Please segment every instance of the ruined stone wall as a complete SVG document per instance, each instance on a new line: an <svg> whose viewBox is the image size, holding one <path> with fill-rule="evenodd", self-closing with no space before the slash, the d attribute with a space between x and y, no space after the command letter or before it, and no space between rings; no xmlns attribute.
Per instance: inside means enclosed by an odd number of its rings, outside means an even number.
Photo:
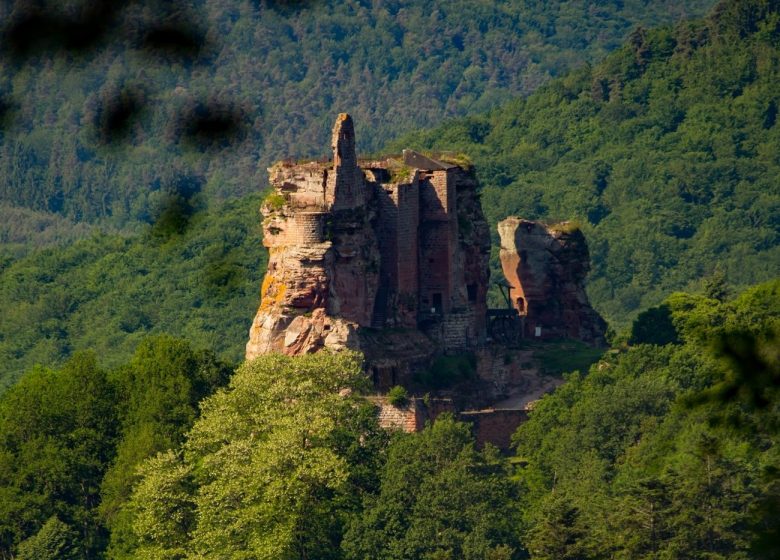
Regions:
<svg viewBox="0 0 780 560"><path fill-rule="evenodd" d="M528 413L524 410L483 410L485 411L462 412L458 415L458 419L471 423L473 432L478 447L483 447L486 443L490 443L505 451L511 449L511 437L520 425L528 419Z"/></svg>
<svg viewBox="0 0 780 560"><path fill-rule="evenodd" d="M380 257L379 285L375 299L371 327L382 328L388 325L388 321L392 299L398 288L398 256L399 214L397 205L398 193L398 184L373 184L378 208L375 230L377 234Z"/></svg>
<svg viewBox="0 0 780 560"><path fill-rule="evenodd" d="M368 397L377 408L378 422L382 428L412 433L422 430L428 422L433 421L443 413L456 413L457 419L470 423L479 449L489 442L505 452L511 448L511 438L521 423L527 420L529 414L524 410L486 410L459 412L451 399L432 398L425 402L418 398L410 398L408 403L403 406L395 406L389 403L387 397Z"/></svg>
<svg viewBox="0 0 780 560"><path fill-rule="evenodd" d="M455 209L455 189L452 183L452 170L435 170L437 171L427 172L422 178L424 185L422 188L422 200L421 201L423 209L422 220L429 221L433 220L438 221L448 221L453 214Z"/></svg>
<svg viewBox="0 0 780 560"><path fill-rule="evenodd" d="M372 187L376 197L377 215L375 229L377 236L381 258L380 267L380 283L375 304L372 327L394 327L415 328L417 324L417 311L419 284L418 252L419 198L419 186L416 172L407 183L373 183ZM371 173L373 178L378 174Z"/></svg>
<svg viewBox="0 0 780 560"><path fill-rule="evenodd" d="M448 313L451 309L450 287L451 277L450 249L451 245L449 223L441 221L427 221L420 225L419 261L420 279L420 294L421 308L425 313L435 308L435 313Z"/></svg>
<svg viewBox="0 0 780 560"><path fill-rule="evenodd" d="M461 312L449 314L444 317L442 323L442 340L446 349L454 351L465 350L472 346L477 339L477 335L474 328L475 320L473 311L469 310Z"/></svg>
<svg viewBox="0 0 780 560"><path fill-rule="evenodd" d="M420 185L420 238L418 258L420 274L420 307L425 314L433 311L438 314L451 312L452 306L453 264L452 214L450 210L453 187L449 186L447 171L435 171L422 175Z"/></svg>
<svg viewBox="0 0 780 560"><path fill-rule="evenodd" d="M444 314L439 321L431 322L426 326L425 331L428 335L437 340L443 349L448 352L460 352L472 347L479 338L475 325L475 319L473 310L465 310L459 312Z"/></svg>
<svg viewBox="0 0 780 560"><path fill-rule="evenodd" d="M324 225L326 214L321 212L298 212L293 217L288 239L285 241L291 245L298 245L305 246L309 245L320 244L324 242Z"/></svg>
<svg viewBox="0 0 780 560"><path fill-rule="evenodd" d="M314 162L297 165L287 162L280 162L268 169L270 182L286 198L288 207L294 210L324 211L329 207L326 198L326 186L328 174L328 169L322 164Z"/></svg>
<svg viewBox="0 0 780 560"><path fill-rule="evenodd" d="M407 405L401 406L395 406L389 403L386 398L378 398L373 400L378 409L378 421L380 426L386 429L391 429L400 430L407 433L412 433L423 429L425 425L426 415L422 403L416 399L411 399Z"/></svg>
<svg viewBox="0 0 780 560"><path fill-rule="evenodd" d="M327 175L325 201L331 209L335 211L364 207L366 201L366 192L363 175L358 165L355 147L356 142L353 121L347 113L340 113L333 130L331 145L333 152L332 172Z"/></svg>
<svg viewBox="0 0 780 560"><path fill-rule="evenodd" d="M329 163L313 162L298 164L281 162L268 169L275 192L264 204L264 243L270 250L268 270L261 294L261 304L252 327L247 348L247 358L269 351L297 353L361 342L353 334L364 327L419 329L423 321L434 339L415 353L429 358L436 344L445 350L467 348L483 341L488 271L486 246L490 239L472 178L457 166L443 164L409 150L403 155L427 168L410 168L408 163L392 159L366 162L361 170L354 152L354 128L350 117L342 113L337 119L332 136L333 160ZM475 225L466 235L459 231L459 204L464 204L465 219ZM458 194L459 184L464 184L464 194ZM378 356L382 360L394 361L393 357Z"/></svg>
<svg viewBox="0 0 780 560"><path fill-rule="evenodd" d="M380 256L377 238L370 224L370 217L365 209L354 209L330 213L330 233L333 245L332 251L333 262L328 272L331 279L327 310L330 315L340 317L366 327L371 326L374 303L379 285Z"/></svg>
<svg viewBox="0 0 780 560"><path fill-rule="evenodd" d="M483 342L485 338L487 305L486 301L489 284L489 274L490 236L487 222L482 211L477 192L477 183L473 176L459 167L448 169L448 179L454 192L455 209L449 223L450 231L452 261L451 270L451 298L454 312L468 310L473 318L471 333L471 345Z"/></svg>
<svg viewBox="0 0 780 560"><path fill-rule="evenodd" d="M395 265L397 272L397 296L395 301L396 309L395 316L399 326L410 327L416 326L416 315L418 306L419 278L420 271L418 260L420 211L419 204L419 182L416 174L411 183L398 185L397 194L398 216L397 238L398 256Z"/></svg>

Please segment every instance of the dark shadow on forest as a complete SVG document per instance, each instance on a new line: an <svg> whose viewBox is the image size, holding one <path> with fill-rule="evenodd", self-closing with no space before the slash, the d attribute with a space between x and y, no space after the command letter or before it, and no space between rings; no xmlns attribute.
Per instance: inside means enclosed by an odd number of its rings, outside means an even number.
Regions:
<svg viewBox="0 0 780 560"><path fill-rule="evenodd" d="M163 195L154 213L150 232L152 237L159 240L166 240L174 236L185 233L189 226L193 217L202 207L201 200L198 196L202 189L204 183L202 178L192 175L181 174L162 187Z"/></svg>
<svg viewBox="0 0 780 560"><path fill-rule="evenodd" d="M190 101L174 121L171 135L175 141L188 148L203 152L205 151L226 149L244 140L248 133L247 111L237 103L215 99L205 101L195 100Z"/></svg>
<svg viewBox="0 0 780 560"><path fill-rule="evenodd" d="M126 142L129 138L133 125L141 115L146 105L146 92L139 87L128 86L120 89L113 89L106 95L102 101L100 109L96 115L94 125L97 131L99 141L103 144L114 145Z"/></svg>
<svg viewBox="0 0 780 560"><path fill-rule="evenodd" d="M84 54L97 48L107 41L109 30L116 25L118 15L127 2L91 1L84 6L80 14L74 13L78 7L72 7L70 11L63 11L60 5L52 4L35 7L18 7L2 30L2 42L4 53L17 62L24 62L30 57L65 50L77 54Z"/></svg>

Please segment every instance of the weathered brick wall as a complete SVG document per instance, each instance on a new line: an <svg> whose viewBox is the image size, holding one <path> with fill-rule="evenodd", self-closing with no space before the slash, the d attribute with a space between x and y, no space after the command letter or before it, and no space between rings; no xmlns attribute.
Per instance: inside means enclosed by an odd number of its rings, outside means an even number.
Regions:
<svg viewBox="0 0 780 560"><path fill-rule="evenodd" d="M442 300L442 308L436 311L448 313L451 307L450 294L451 271L450 232L450 226L448 222L434 221L428 221L421 224L420 229L419 247L420 289L421 310L427 311L434 306L434 294L441 294Z"/></svg>
<svg viewBox="0 0 780 560"><path fill-rule="evenodd" d="M398 217L397 240L398 251L396 265L397 269L398 289L399 293L408 295L416 302L417 298L419 269L418 264L418 249L419 245L418 232L420 214L419 209L419 183L416 177L411 183L399 185L397 192L397 207Z"/></svg>
<svg viewBox="0 0 780 560"><path fill-rule="evenodd" d="M322 243L324 240L323 223L324 225L325 214L320 212L300 212L295 214L292 221L293 223L288 234L287 241L292 245L299 245L303 246Z"/></svg>
<svg viewBox="0 0 780 560"><path fill-rule="evenodd" d="M467 311L466 312L449 314L444 316L441 325L442 332L440 340L446 351L453 351L464 350L471 346L472 341L476 341L476 335L474 325L474 317L473 312Z"/></svg>
<svg viewBox="0 0 780 560"><path fill-rule="evenodd" d="M511 446L511 437L520 425L528 419L528 413L524 410L486 410L462 412L458 415L461 420L469 422L473 425L473 431L478 447L482 447L486 443L490 443L503 450L509 450Z"/></svg>
<svg viewBox="0 0 780 560"><path fill-rule="evenodd" d="M378 200L378 220L377 235L381 258L380 281L384 282L389 290L393 291L397 290L398 276L398 271L397 267L398 257L399 212L397 207L398 185L394 184L377 185L376 189Z"/></svg>
<svg viewBox="0 0 780 560"><path fill-rule="evenodd" d="M381 427L387 429L399 429L405 432L410 433L419 431L424 428L426 416L423 403L418 399L411 398L406 406L400 407L394 406L388 402L387 397L375 397L371 399L378 408L378 422Z"/></svg>
<svg viewBox="0 0 780 560"><path fill-rule="evenodd" d="M400 407L391 405L385 397L370 397L369 400L373 402L378 410L378 423L382 428L401 430L408 433L422 431L427 422L434 421L441 414L455 412L455 406L450 399L433 399L428 407L420 399L411 397L407 405ZM459 420L470 423L478 447L483 447L486 443L490 443L505 451L510 449L512 436L519 426L528 419L528 413L524 410L490 410L459 412L457 416Z"/></svg>
<svg viewBox="0 0 780 560"><path fill-rule="evenodd" d="M325 192L326 180L328 173L328 165L318 162L311 162L299 164L294 164L290 162L279 162L268 168L270 182L278 194L285 197L288 208L297 211L322 211L326 210Z"/></svg>
<svg viewBox="0 0 780 560"><path fill-rule="evenodd" d="M454 193L450 183L449 176L447 171L434 171L421 174L420 189L421 211L421 219L427 221L448 221L454 212Z"/></svg>

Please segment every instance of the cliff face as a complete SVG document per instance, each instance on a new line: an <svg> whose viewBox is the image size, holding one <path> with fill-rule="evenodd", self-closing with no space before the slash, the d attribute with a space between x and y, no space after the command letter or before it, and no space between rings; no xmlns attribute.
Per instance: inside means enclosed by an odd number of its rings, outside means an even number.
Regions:
<svg viewBox="0 0 780 560"><path fill-rule="evenodd" d="M478 439L504 445L526 414L522 392L540 386L531 356L496 343L487 344L486 331L490 241L489 229L481 209L474 175L458 165L435 160L407 149L402 156L359 162L354 152L355 134L351 117L342 113L335 123L332 139L333 159L329 162L277 163L268 170L273 191L262 204L264 244L269 250L269 264L261 289L261 301L246 348L247 360L272 351L295 355L329 349L353 348L364 352L366 372L379 392L399 384L428 393L416 374L430 372L439 354L468 352L476 359L475 375L458 381L429 405L413 399L414 405L401 410L380 404L380 420L385 426L414 431L445 410L475 423ZM539 327L542 337L569 337L599 344L603 339L604 323L588 304L582 284L589 267L587 247L582 234L510 217L499 225L502 264L522 319L508 322L526 327L525 337L533 337ZM484 409L500 400L502 407Z"/></svg>
<svg viewBox="0 0 780 560"><path fill-rule="evenodd" d="M557 338L562 337L576 339L598 345L605 344L606 323L590 305L584 287L585 278L590 267L589 254L585 239L580 230L565 222L551 226L515 217L510 217L497 224L501 242L500 257L504 275L511 287L510 297L514 306L524 318L525 337Z"/></svg>
<svg viewBox="0 0 780 560"><path fill-rule="evenodd" d="M333 161L296 164L281 161L268 170L273 192L262 205L264 244L269 250L269 264L261 291L261 304L252 326L246 354L248 359L273 351L289 354L307 353L323 348L358 348L373 356L382 351L368 347L373 337L361 336L361 329L393 327L413 331L412 337L429 340L429 354L437 347L447 350L469 349L484 339L490 234L478 200L474 178L461 167L436 161L410 151L401 158L358 162L355 153L355 134L351 117L341 113L335 123L332 139Z"/></svg>

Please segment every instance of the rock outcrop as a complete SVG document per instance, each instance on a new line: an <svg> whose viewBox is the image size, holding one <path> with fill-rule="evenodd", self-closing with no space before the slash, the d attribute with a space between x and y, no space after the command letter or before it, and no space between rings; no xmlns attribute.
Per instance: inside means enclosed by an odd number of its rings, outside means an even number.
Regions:
<svg viewBox="0 0 780 560"><path fill-rule="evenodd" d="M438 350L466 350L484 341L488 278L489 230L481 210L472 174L457 164L438 161L408 150L401 157L359 162L355 153L355 134L351 117L340 113L334 127L332 139L333 160L329 162L277 163L268 170L273 191L262 205L264 244L269 250L269 264L261 291L261 304L250 331L246 354L247 360L271 351L297 355L324 348L358 348L382 363L401 359L397 356L381 357L382 350L367 347L375 337L360 334L367 329L409 329L411 338L428 340L429 349L423 352L415 342L415 359Z"/></svg>
<svg viewBox="0 0 780 560"><path fill-rule="evenodd" d="M581 231L570 222L548 225L515 217L510 217L497 224L501 242L500 259L504 275L511 287L510 296L513 305L524 319L525 337L577 339L595 345L604 345L606 324L599 314L590 306L584 287L585 277L590 268L589 253L585 239Z"/></svg>
<svg viewBox="0 0 780 560"><path fill-rule="evenodd" d="M332 132L332 161L280 162L268 169L272 191L262 205L264 244L269 250L269 263L261 290L261 303L252 325L246 349L247 360L272 351L295 356L324 349L356 348L364 354L366 372L379 394L400 383L416 394L405 407L393 407L381 395L375 398L382 426L414 432L445 411L473 423L477 440L506 447L517 425L527 417L527 397L547 389L530 351L487 340L487 318L527 337L566 337L602 344L605 324L588 303L582 283L589 268L588 251L582 234L565 223L550 227L512 217L499 223L502 265L518 315L509 309L487 311L489 230L480 205L473 173L464 165L406 150L401 156L363 162L356 157L353 119L340 113ZM425 386L425 374L434 375L442 353L465 353L477 363L472 373L447 386Z"/></svg>

